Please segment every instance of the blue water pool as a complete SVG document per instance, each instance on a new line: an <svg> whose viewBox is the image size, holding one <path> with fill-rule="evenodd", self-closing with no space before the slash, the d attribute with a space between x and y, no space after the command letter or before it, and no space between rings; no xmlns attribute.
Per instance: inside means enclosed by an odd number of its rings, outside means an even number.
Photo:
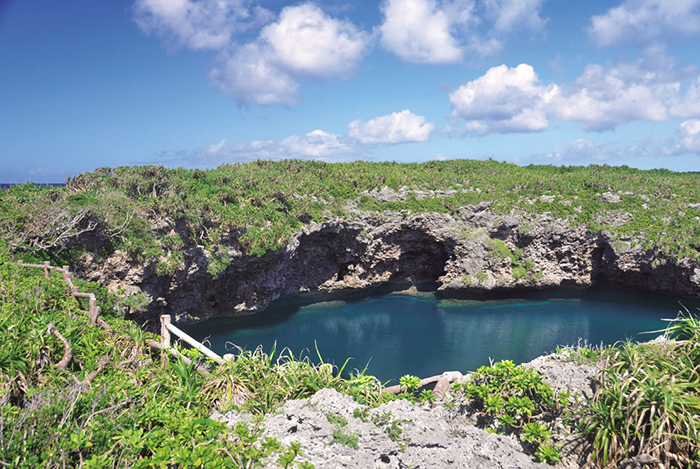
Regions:
<svg viewBox="0 0 700 469"><path fill-rule="evenodd" d="M661 318L674 318L683 305L693 311L700 305L700 300L681 300L672 297L647 295L594 288L568 298L562 298L556 291L516 298L486 301L441 299L431 294L416 296L401 294L368 297L357 301L335 301L299 307L279 301L268 310L253 316L241 318L219 317L182 328L199 340L207 338L213 349L222 354L231 349L230 343L250 350L262 345L267 352L276 344L278 351L287 346L297 357L300 353L317 360L316 347L325 361L341 365L350 357L349 367L366 370L382 380L395 382L403 373L426 377L450 370L470 371L493 360L512 359L517 363L530 360L561 345L576 344L581 339L593 344L610 344L624 339L649 340L659 334L639 334L661 329L666 325Z"/></svg>

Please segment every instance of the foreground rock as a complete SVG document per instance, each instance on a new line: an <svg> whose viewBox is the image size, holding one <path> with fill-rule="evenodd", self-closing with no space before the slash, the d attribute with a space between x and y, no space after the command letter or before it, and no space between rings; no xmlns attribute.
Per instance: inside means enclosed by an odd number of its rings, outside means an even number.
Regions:
<svg viewBox="0 0 700 469"><path fill-rule="evenodd" d="M332 389L322 389L309 399L289 401L277 412L266 416L262 424L265 429L263 436L276 438L285 445L295 442L300 443L303 450L301 460L310 461L317 469L346 468L539 468L551 467L535 461L514 437L492 434L476 427L469 417L469 409L456 396L447 396L450 405L418 406L404 400L393 401L373 409L361 405ZM597 371L595 367L562 361L555 355L539 358L525 365L545 372L544 378L556 392L568 391L580 395L583 401L590 395L591 383ZM580 466L582 442L561 424L552 439L563 455L559 468L574 468ZM217 413L213 417L234 427L238 422L251 420L252 416L233 411L224 415Z"/></svg>
<svg viewBox="0 0 700 469"><path fill-rule="evenodd" d="M285 404L280 413L267 417L263 424L266 429L263 436L276 438L283 444L299 442L303 450L301 459L309 461L318 469L345 468L464 468L544 468L548 466L534 462L530 456L526 455L518 442L508 437L490 434L475 427L449 423L446 411L440 407L429 411L403 400L394 401L370 410L365 409L350 398L330 389L322 389L309 399L290 401ZM356 449L342 443L344 437L357 437ZM241 416L231 413L219 417L232 423L240 420ZM364 413L361 418L353 416L356 410ZM346 424L332 422L344 419Z"/></svg>

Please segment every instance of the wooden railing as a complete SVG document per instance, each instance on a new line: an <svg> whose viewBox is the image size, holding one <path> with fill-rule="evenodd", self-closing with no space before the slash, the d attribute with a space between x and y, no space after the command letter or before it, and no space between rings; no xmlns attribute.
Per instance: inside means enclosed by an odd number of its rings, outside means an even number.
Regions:
<svg viewBox="0 0 700 469"><path fill-rule="evenodd" d="M147 345L152 348L166 351L180 358L188 365L192 364L192 360L184 355L171 345L171 334L176 336L212 360L218 365L223 365L229 360L233 359L232 355L227 354L223 357L217 354L203 344L172 324L170 315L160 315L161 325L161 343L148 340ZM60 272L63 276L63 280L68 284L71 290L71 295L75 298L87 298L89 302L88 315L91 322L109 330L109 325L99 317L100 308L97 304L95 295L91 293L80 293L78 287L73 285L72 276L68 266L59 267L51 266L49 260L41 264L25 264L23 260L19 260L18 264L24 267L33 268L42 268L46 277L50 277L52 271ZM457 379L453 371L421 380L420 388L436 382L436 391L442 395L449 388L449 383ZM385 388L382 392L397 393L402 391L400 385ZM208 369L195 363L196 368L204 374L209 374Z"/></svg>
<svg viewBox="0 0 700 469"><path fill-rule="evenodd" d="M110 326L103 320L99 316L100 308L97 304L96 296L92 293L81 293L78 287L74 286L72 279L73 275L70 271L68 266L59 267L51 266L50 261L46 261L42 264L25 264L23 260L19 260L18 263L21 266L31 268L40 268L44 270L44 274L46 278L50 277L52 270L62 274L64 280L70 288L72 298L88 298L88 317L91 323L96 324L105 329L110 329Z"/></svg>
<svg viewBox="0 0 700 469"><path fill-rule="evenodd" d="M166 351L181 358L188 365L192 364L192 360L181 353L170 344L170 333L172 333L194 347L219 365L225 364L225 360L214 352L175 326L170 323L170 315L161 315L161 343L150 340L146 342L147 346L154 349ZM81 293L77 287L72 282L73 275L70 271L68 266L59 267L51 266L50 261L46 261L42 264L26 264L22 259L17 262L22 267L43 269L46 278L50 278L52 272L55 271L61 273L64 280L70 288L72 298L88 298L88 310L87 312L90 322L99 326L105 329L110 329L109 324L99 317L100 308L97 304L96 296L92 293ZM195 363L196 368L204 374L209 375L208 369L200 365Z"/></svg>
<svg viewBox="0 0 700 469"><path fill-rule="evenodd" d="M187 358L174 348L171 345L171 333L178 337L204 355L212 360L219 365L225 364L227 362L221 356L217 354L200 342L196 340L186 333L171 323L171 316L166 314L167 315L161 315L161 346L163 350L170 350L174 355Z"/></svg>

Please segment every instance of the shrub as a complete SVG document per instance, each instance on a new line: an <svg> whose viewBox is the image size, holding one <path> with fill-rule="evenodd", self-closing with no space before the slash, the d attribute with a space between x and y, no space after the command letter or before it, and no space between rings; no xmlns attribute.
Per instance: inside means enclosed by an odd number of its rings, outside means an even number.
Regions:
<svg viewBox="0 0 700 469"><path fill-rule="evenodd" d="M636 344L628 342L605 352L607 364L600 377L602 386L590 405L583 410L585 416L580 425L581 430L591 438L594 450L593 457L599 463L604 465L637 455L645 454L657 458L667 467L689 467L697 463L700 450L700 444L696 436L700 423L700 324L696 318L680 316L668 327L667 334L679 340L669 342Z"/></svg>

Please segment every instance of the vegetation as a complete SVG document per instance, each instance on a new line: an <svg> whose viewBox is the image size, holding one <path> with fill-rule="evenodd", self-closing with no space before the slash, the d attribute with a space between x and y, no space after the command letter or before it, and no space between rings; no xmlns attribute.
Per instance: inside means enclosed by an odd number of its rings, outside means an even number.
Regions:
<svg viewBox="0 0 700 469"><path fill-rule="evenodd" d="M6 247L0 246L0 369L0 465L14 467L258 467L275 460L283 467L311 467L296 458L302 450L298 445L283 446L274 439L262 439L260 423L238 425L234 430L208 417L213 409L244 408L261 416L288 399L308 397L321 387L335 387L363 403L379 402L379 384L361 373L350 380L341 380L328 365L313 365L307 360L296 360L288 353L275 360L261 351L239 353L236 360L206 376L184 362L147 346L147 340L157 339L121 317L115 306L121 301L95 285L83 284L81 290L96 289L102 311L101 316L112 327L109 331L92 325L78 303L69 294L68 288L60 277L45 278L42 270L23 268L10 260ZM70 345L73 354L66 359L66 344Z"/></svg>
<svg viewBox="0 0 700 469"><path fill-rule="evenodd" d="M369 212L396 211L404 213L432 212L456 214L466 205L488 202L494 212L506 214L513 210L532 215L546 213L589 228L593 232L604 230L617 237L627 239L625 246L636 244L673 258L700 258L700 179L697 175L660 170L645 171L624 167L590 166L586 167L520 166L492 161L457 160L411 164L358 162L332 164L302 161L265 161L221 166L209 171L176 169L154 166L103 168L71 178L65 187L19 185L0 192L0 234L14 251L32 252L41 257L69 261L86 249L106 255L120 248L138 260L153 262L164 276L180 266L179 250L186 244L204 245L212 254L208 271L216 277L229 263L227 249L219 250L221 244L236 246L255 256L281 247L305 223L330 217L351 217L350 207ZM404 193L398 201L379 202L370 192L384 187ZM505 257L514 254L505 246L494 245L494 254ZM514 259L518 277L530 272L529 266ZM448 195L430 195L434 189L449 190Z"/></svg>
<svg viewBox="0 0 700 469"><path fill-rule="evenodd" d="M551 444L551 430L549 426L553 424L553 416L562 414L570 409L574 402L568 393L561 393L556 397L551 387L543 381L541 375L536 371L521 365L517 367L511 360L502 360L490 366L483 366L470 376L468 381L455 383L452 388L454 392L462 392L469 401L471 407L479 413L480 425L492 432L514 434L522 441L529 443L529 448L542 462L555 463L560 459L558 451Z"/></svg>
<svg viewBox="0 0 700 469"><path fill-rule="evenodd" d="M71 264L87 251L105 257L120 249L139 262L152 264L159 275L171 275L183 266L183 248L198 244L209 250L208 272L215 278L228 268L230 248L258 256L283 246L304 224L333 217L353 217L353 211L458 214L465 206L488 202L495 213L547 214L618 238L612 245L620 251L636 245L664 257L700 259L700 178L695 174L601 166L577 167L519 166L491 161L465 160L411 164L354 162L347 164L289 161L225 165L209 171L139 167L104 168L72 178L65 187L19 185L0 192L0 390L0 465L15 467L259 467L273 460L283 467L310 467L298 457L304 449L262 437L260 421L230 429L208 417L213 409L245 409L259 416L272 411L288 400L307 397L323 387L332 387L366 405L382 403L381 383L360 371L342 380L341 371L285 352L238 351L236 359L204 376L196 368L146 345L155 338L122 318L125 312L145 309L147 297L115 295L96 283L75 281L82 291L95 293L109 331L90 325L80 303L71 298L65 283L9 261L18 253L27 260L52 260L56 264ZM675 341L640 344L627 343L605 349L582 347L570 359L583 363L602 362L601 388L590 405L573 415L574 398L566 394L555 395L537 373L504 361L479 369L468 382L457 385L490 431L515 434L539 460L553 464L561 458L552 440L552 416L568 414L591 443L592 464L611 467L623 459L646 455L669 467L700 467L700 324L691 316L674 321L668 331ZM542 277L531 261L502 241L492 240L488 255L511 264L514 279ZM408 399L432 401L432 392L417 393L418 377L406 375L399 381ZM383 415L372 420L398 442L403 422ZM333 416L336 442L357 447L357 436L343 432L343 421ZM402 195L394 201L380 202L371 192L386 187ZM488 281L486 272L462 277L465 286ZM428 192L438 189L449 192L436 197Z"/></svg>
<svg viewBox="0 0 700 469"><path fill-rule="evenodd" d="M581 430L591 436L594 461L604 466L625 458L646 455L668 467L698 467L700 463L700 440L698 436L700 425L700 322L692 316L681 316L672 323L667 332L675 340L637 344L628 342L600 353L606 364L604 371L601 375L602 387L588 407L583 410L584 417L580 426Z"/></svg>

